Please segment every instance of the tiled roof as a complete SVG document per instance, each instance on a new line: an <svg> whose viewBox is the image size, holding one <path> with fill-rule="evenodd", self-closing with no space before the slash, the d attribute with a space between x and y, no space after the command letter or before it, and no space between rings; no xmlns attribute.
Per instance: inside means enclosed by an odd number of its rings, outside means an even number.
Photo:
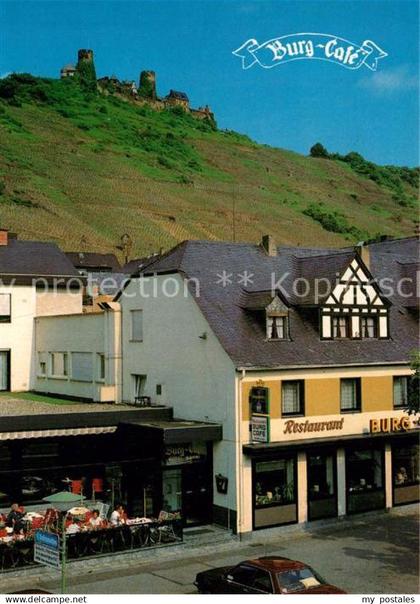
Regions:
<svg viewBox="0 0 420 604"><path fill-rule="evenodd" d="M105 270L109 270L113 272L121 272L121 266L117 258L114 254L104 254L93 252L66 252L65 254L75 268L88 269L99 271L102 267Z"/></svg>
<svg viewBox="0 0 420 604"><path fill-rule="evenodd" d="M293 284L296 279L304 276L313 281L315 277L335 278L335 272L342 272L355 255L354 249L322 249L279 247L277 256L268 257L259 245L201 241L188 241L180 244L146 269L145 274L175 272L200 280L200 294L196 301L218 339L237 367L279 367L283 366L357 364L405 362L417 344L417 327L415 319L405 308L397 292L385 292L386 298L391 302L390 317L390 340L320 340L318 309L311 306L313 297L298 298L293 291ZM290 341L265 341L265 326L256 313L244 308L244 289L255 292L255 298L272 289L273 281L281 285L284 299L290 306ZM390 278L397 281L401 276L401 263L416 263L418 256L418 241L414 238L370 244L370 271L376 279ZM252 283L244 284L245 275L252 275ZM224 287L222 281L223 275L228 277Z"/></svg>
<svg viewBox="0 0 420 604"><path fill-rule="evenodd" d="M78 276L78 273L72 264L66 256L55 244L40 242L20 240L9 238L8 245L0 246L0 276L7 275L22 276Z"/></svg>
<svg viewBox="0 0 420 604"><path fill-rule="evenodd" d="M159 259L160 255L159 254L155 254L150 256L135 259L131 260L122 267L122 272L126 273L126 274L130 275L141 270L145 270L147 266L155 262Z"/></svg>

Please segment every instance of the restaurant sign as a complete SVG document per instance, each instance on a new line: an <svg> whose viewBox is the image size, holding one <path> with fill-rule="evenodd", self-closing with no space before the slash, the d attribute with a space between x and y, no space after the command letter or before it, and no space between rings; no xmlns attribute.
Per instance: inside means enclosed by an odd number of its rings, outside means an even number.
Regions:
<svg viewBox="0 0 420 604"><path fill-rule="evenodd" d="M35 532L34 541L34 561L41 564L55 568L60 568L61 565L60 560L60 540L58 535L45 531L39 530Z"/></svg>
<svg viewBox="0 0 420 604"><path fill-rule="evenodd" d="M254 442L261 442L265 443L269 442L269 417L265 416L259 416L253 415L251 418L251 440Z"/></svg>
<svg viewBox="0 0 420 604"><path fill-rule="evenodd" d="M407 415L402 417L398 417L375 419L370 419L370 433L385 433L406 431L410 429L411 425L410 419Z"/></svg>
<svg viewBox="0 0 420 604"><path fill-rule="evenodd" d="M205 455L199 451L194 449L192 445L177 445L175 446L166 446L164 456L164 461L165 465L179 465L193 463L198 462L202 460Z"/></svg>

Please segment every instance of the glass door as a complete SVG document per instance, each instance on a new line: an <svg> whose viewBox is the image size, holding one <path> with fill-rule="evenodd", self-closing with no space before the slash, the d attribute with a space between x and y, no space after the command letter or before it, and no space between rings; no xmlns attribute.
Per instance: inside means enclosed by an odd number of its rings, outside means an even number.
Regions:
<svg viewBox="0 0 420 604"><path fill-rule="evenodd" d="M182 516L182 468L173 468L162 471L162 509L167 512L180 512Z"/></svg>
<svg viewBox="0 0 420 604"><path fill-rule="evenodd" d="M211 488L209 482L209 472L206 464L192 464L182 468L182 516L186 526L205 524L211 522L211 513L212 497Z"/></svg>
<svg viewBox="0 0 420 604"><path fill-rule="evenodd" d="M308 454L307 460L308 466L307 474L308 476L308 511L310 520L332 517L337 516L336 481L336 473L335 452L322 453L322 452L312 454Z"/></svg>
<svg viewBox="0 0 420 604"><path fill-rule="evenodd" d="M0 351L0 391L5 391L9 389L9 358L10 356L9 351Z"/></svg>

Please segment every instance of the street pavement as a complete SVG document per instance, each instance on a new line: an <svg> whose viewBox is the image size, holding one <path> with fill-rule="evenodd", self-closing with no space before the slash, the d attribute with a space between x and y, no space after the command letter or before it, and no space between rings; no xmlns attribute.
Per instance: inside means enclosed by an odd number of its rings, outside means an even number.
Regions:
<svg viewBox="0 0 420 604"><path fill-rule="evenodd" d="M311 565L330 582L350 593L361 594L417 594L419 590L418 569L419 535L418 514L408 513L379 514L374 516L356 517L349 523L332 525L326 528L309 529L302 534L286 534L266 543L255 532L252 542L234 542L230 548L211 554L201 555L199 546L195 558L175 558L171 561L154 560L149 563L136 564L129 567L104 570L97 566L87 575L69 578L68 593L79 594L100 594L104 593L127 594L189 594L196 593L193 582L198 572L215 567L235 564L245 559L274 554L301 560ZM58 581L43 581L42 576L38 586L53 592L58 592Z"/></svg>

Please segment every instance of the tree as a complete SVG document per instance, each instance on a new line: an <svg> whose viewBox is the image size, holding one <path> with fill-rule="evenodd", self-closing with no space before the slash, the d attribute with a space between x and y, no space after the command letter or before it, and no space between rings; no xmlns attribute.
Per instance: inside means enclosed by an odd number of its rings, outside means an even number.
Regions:
<svg viewBox="0 0 420 604"><path fill-rule="evenodd" d="M327 150L321 143L318 142L312 146L310 150L310 156L312 157L329 158L329 154Z"/></svg>
<svg viewBox="0 0 420 604"><path fill-rule="evenodd" d="M414 369L414 374L411 375L408 382L408 399L407 412L410 414L416 414L420 412L420 351L415 350L411 354L411 359L410 366L413 371Z"/></svg>

